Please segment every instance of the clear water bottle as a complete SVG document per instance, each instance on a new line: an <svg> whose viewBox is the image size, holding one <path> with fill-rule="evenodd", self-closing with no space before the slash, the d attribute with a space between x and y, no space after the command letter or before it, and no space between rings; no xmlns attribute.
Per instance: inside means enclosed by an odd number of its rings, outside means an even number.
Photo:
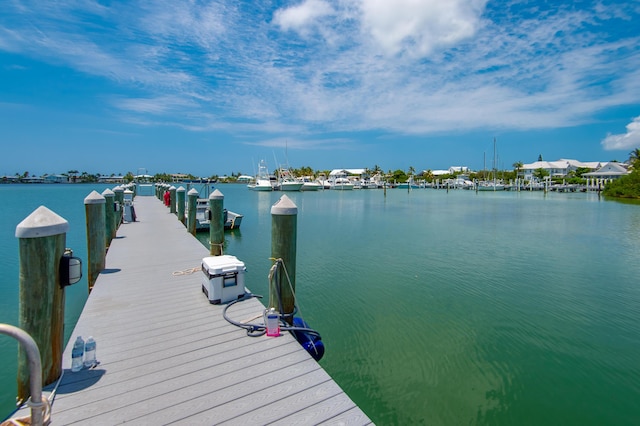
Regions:
<svg viewBox="0 0 640 426"><path fill-rule="evenodd" d="M93 337L91 335L87 340L84 347L84 367L89 368L93 367L96 363L96 343Z"/></svg>
<svg viewBox="0 0 640 426"><path fill-rule="evenodd" d="M270 310L265 311L265 316L266 336L280 336L279 319L279 313L273 308L268 309Z"/></svg>
<svg viewBox="0 0 640 426"><path fill-rule="evenodd" d="M84 349L85 343L81 336L78 336L74 344L72 351L72 358L71 371L76 372L80 371L83 367L83 361Z"/></svg>

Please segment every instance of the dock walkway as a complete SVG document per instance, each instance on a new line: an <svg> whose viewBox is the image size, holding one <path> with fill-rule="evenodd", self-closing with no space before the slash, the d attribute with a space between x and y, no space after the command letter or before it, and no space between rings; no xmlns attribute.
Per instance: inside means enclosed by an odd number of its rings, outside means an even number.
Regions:
<svg viewBox="0 0 640 426"><path fill-rule="evenodd" d="M248 337L245 331L228 323L222 316L223 305L210 305L201 290L202 274L199 270L201 259L210 254L161 203L156 197L138 197L134 200L138 222L123 224L112 242L106 258L106 269L100 274L83 310L64 353L64 374L57 388L52 409L52 425L82 424L107 425L129 422L152 425L275 424L372 424L370 420L341 389L312 357L287 333L279 337ZM71 347L78 334L85 339L91 335L97 340L98 367L75 373L70 372ZM235 303L229 311L234 320L252 319L261 314L264 307L257 298Z"/></svg>

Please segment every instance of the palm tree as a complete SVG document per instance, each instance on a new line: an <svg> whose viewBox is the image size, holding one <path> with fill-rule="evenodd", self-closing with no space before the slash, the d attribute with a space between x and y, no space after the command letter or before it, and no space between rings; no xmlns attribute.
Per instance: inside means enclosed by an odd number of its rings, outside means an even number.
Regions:
<svg viewBox="0 0 640 426"><path fill-rule="evenodd" d="M514 163L513 162L513 166L516 172L516 178L518 178L519 172L519 170L523 167L523 163L522 161L518 161Z"/></svg>
<svg viewBox="0 0 640 426"><path fill-rule="evenodd" d="M630 152L629 155L629 163L636 168L640 168L638 164L640 160L640 148L636 148Z"/></svg>

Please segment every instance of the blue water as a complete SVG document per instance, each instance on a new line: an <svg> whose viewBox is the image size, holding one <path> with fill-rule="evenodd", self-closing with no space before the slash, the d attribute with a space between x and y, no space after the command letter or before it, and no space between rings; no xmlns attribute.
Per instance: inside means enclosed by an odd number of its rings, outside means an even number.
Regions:
<svg viewBox="0 0 640 426"><path fill-rule="evenodd" d="M595 194L496 193L461 191L395 189L347 191L287 194L298 206L297 292L304 318L322 334L328 352L320 363L376 424L569 424L584 425L640 423L640 284L640 205L603 200ZM72 227L66 241L78 256L86 258L83 198L96 188L85 185L0 185L0 199L19 208L1 212L2 292L0 322L17 322L17 241L13 235L16 224L42 203L67 219ZM239 257L248 266L246 285L255 293L267 295L271 232L270 206L284 193L255 193L240 185L219 185L228 208L245 215L241 229L226 233L225 252ZM15 393L15 345L0 337L0 350L3 412L9 412ZM84 280L67 290L67 337L87 295ZM206 244L207 234L198 237Z"/></svg>

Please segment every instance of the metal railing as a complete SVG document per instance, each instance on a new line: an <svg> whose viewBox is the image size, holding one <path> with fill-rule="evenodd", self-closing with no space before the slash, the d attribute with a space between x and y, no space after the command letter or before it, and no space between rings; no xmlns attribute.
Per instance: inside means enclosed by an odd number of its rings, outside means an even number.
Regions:
<svg viewBox="0 0 640 426"><path fill-rule="evenodd" d="M21 344L27 355L30 379L30 393L31 395L27 404L30 408L31 412L31 425L42 426L44 422L44 411L45 405L42 395L42 370L40 354L37 344L31 336L20 328L6 324L0 324L0 334L4 334L13 337Z"/></svg>

